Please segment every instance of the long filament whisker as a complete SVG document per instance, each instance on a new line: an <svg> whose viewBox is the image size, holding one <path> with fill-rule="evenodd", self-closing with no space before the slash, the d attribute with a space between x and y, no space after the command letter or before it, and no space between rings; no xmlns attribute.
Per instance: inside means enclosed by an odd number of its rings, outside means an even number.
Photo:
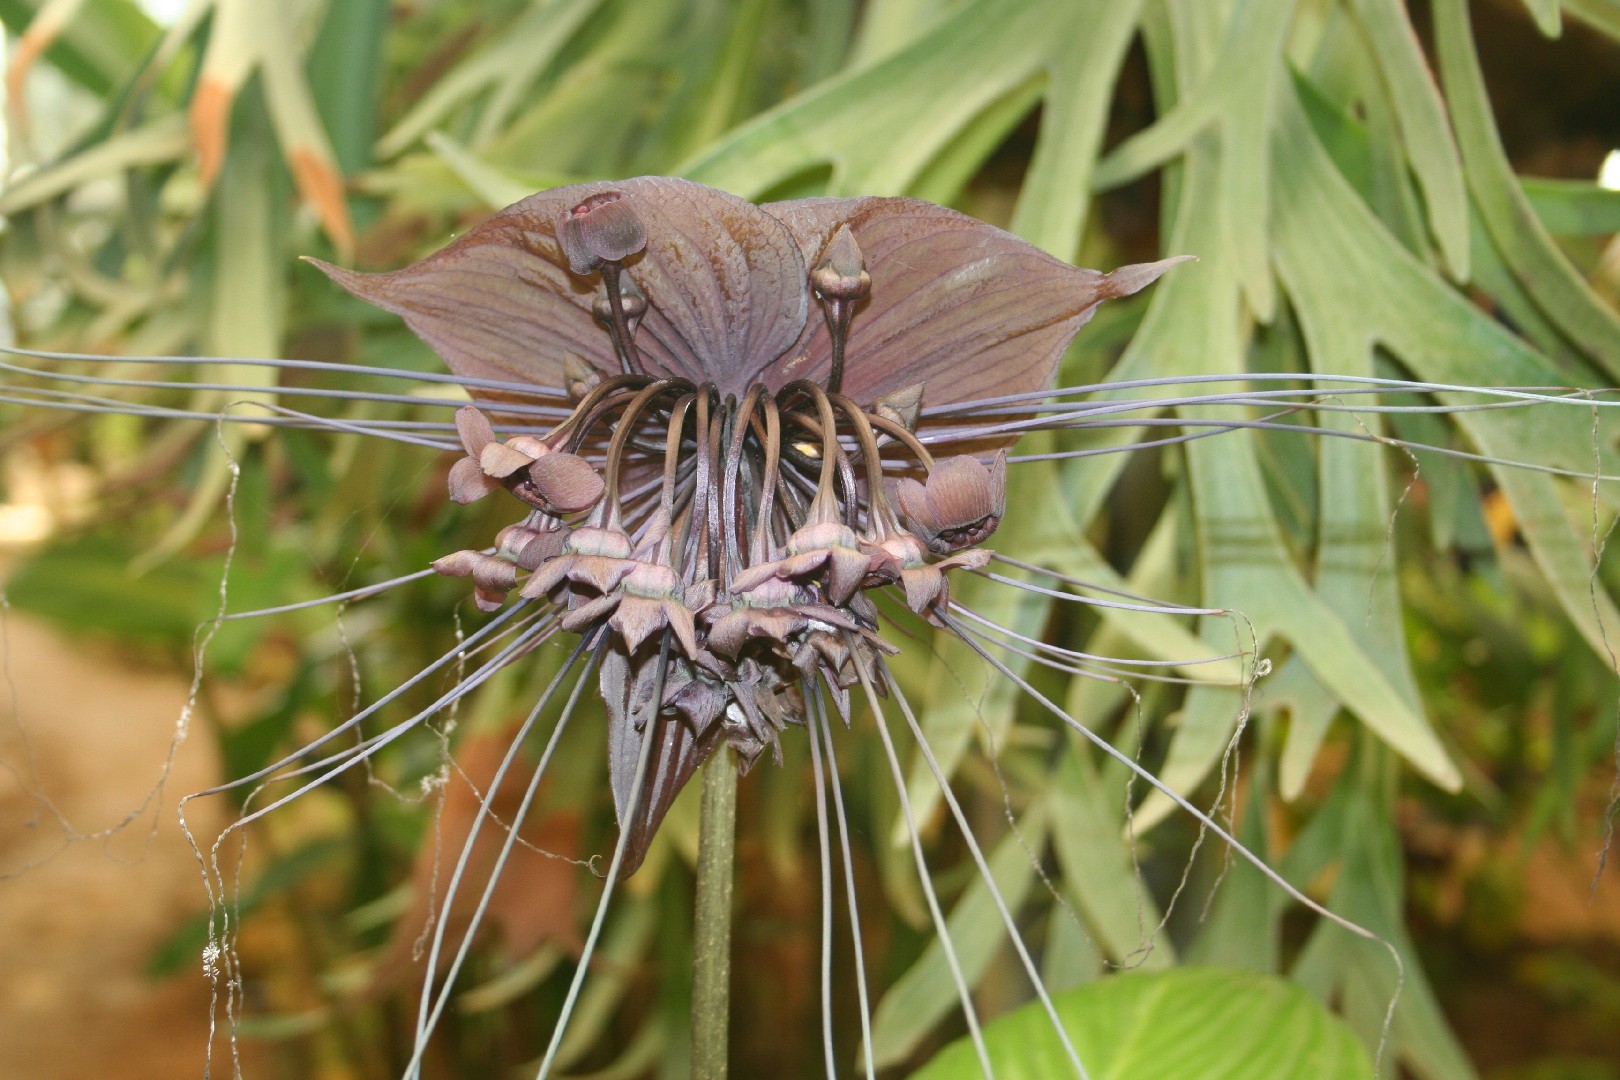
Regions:
<svg viewBox="0 0 1620 1080"><path fill-rule="evenodd" d="M833 1032L832 1001L832 971L833 915L832 880L826 782L822 759L819 716L823 709L820 685L811 685L808 697L810 731L808 740L810 751L816 813L821 914L820 941L820 1002L824 1058L828 1080L837 1080Z"/></svg>
<svg viewBox="0 0 1620 1080"><path fill-rule="evenodd" d="M1103 608L1171 615L1205 615L1224 616L1229 613L1224 609L1212 608L1198 608L1150 602L1138 603L1105 600L1047 588L982 569L973 572L997 582L1065 601Z"/></svg>
<svg viewBox="0 0 1620 1080"><path fill-rule="evenodd" d="M874 719L896 789L919 881L946 961L956 987L969 1033L985 1080L993 1080L994 1074L971 993L951 939L948 923L942 911L921 846L920 832L906 787L905 777L887 726L879 696L873 683L873 677L851 636L845 632L857 673Z"/></svg>
<svg viewBox="0 0 1620 1080"><path fill-rule="evenodd" d="M1011 942L1067 1057L1081 1080L1089 1080L1089 1076L1075 1048L1016 925L968 821L916 718L904 691L890 675L885 662L880 656L877 660L878 670L892 689L895 699L924 759L940 790L1010 938ZM887 727L879 716L879 728Z"/></svg>
<svg viewBox="0 0 1620 1080"><path fill-rule="evenodd" d="M869 1079L877 1077L874 1056L870 994L867 981L849 827L847 820L830 720L820 693L811 697L810 720L816 729L810 737L821 739L827 755L827 774L831 789L833 809L838 830L854 958L861 1040L866 1075Z"/></svg>
<svg viewBox="0 0 1620 1080"><path fill-rule="evenodd" d="M302 776L332 766L310 782L250 813L240 817L220 833L220 840L230 833L239 830L338 776L383 747L395 742L427 719L460 700L506 666L514 654L531 645L531 636L524 635L415 715L378 734L319 761L295 770L290 776ZM237 788L250 781L245 778L187 796L182 802ZM322 741L350 726L352 721L322 737ZM293 756L297 757L309 751L307 747Z"/></svg>
<svg viewBox="0 0 1620 1080"><path fill-rule="evenodd" d="M633 825L632 820L638 812L654 744L657 740L657 728L670 647L671 632L666 628L662 634L653 691L649 700L653 703L652 714L647 718L628 800L625 820L620 823L620 829L598 904L572 980L535 1080L544 1080L550 1073L578 998L616 886ZM627 706L625 722L632 723L633 719Z"/></svg>
<svg viewBox="0 0 1620 1080"><path fill-rule="evenodd" d="M1187 660L1157 660L1107 657L1071 649L1042 641L1005 627L973 611L957 602L953 601L950 606L952 611L966 616L995 634L1011 638L1042 653L1082 661L1091 661L1135 667L1188 667L1222 662L1241 658L1243 654L1234 653Z"/></svg>
<svg viewBox="0 0 1620 1080"><path fill-rule="evenodd" d="M195 797L205 797L266 779L288 766L307 757L322 747L362 724L371 716L438 671L465 655L469 647L493 637L522 609L515 607L498 615L450 650L443 654L379 699L338 726L322 734L286 756L236 780L195 793Z"/></svg>
<svg viewBox="0 0 1620 1080"><path fill-rule="evenodd" d="M1194 374L1114 381L1043 391L1032 391L922 408L923 417L947 416L983 407L1038 402L1072 396L1119 392L1123 390L1182 385L1263 382L1315 382L1329 385L1315 389L1319 393L1339 393L1338 384L1345 384L1343 393L1360 386L1381 388L1391 391L1430 393L1450 392L1555 403L1577 403L1584 394L1596 392L1568 386L1529 387L1491 387L1397 379L1385 377L1332 374L1251 372L1238 374ZM1620 401L1599 403L1605 405L1620 405Z"/></svg>
<svg viewBox="0 0 1620 1080"><path fill-rule="evenodd" d="M1395 968L1395 990L1385 1014L1379 1047L1380 1057L1391 1032L1395 1010L1405 985L1405 963L1394 944L1376 933L1332 911L1291 883L1211 817L1128 755L1072 717L1029 682L982 647L965 633L960 640L1050 714L1128 770L1131 775L1159 791L1208 830L1223 840L1255 869L1295 901L1314 913L1355 936L1382 946L1389 954ZM943 617L948 627L960 633L960 625L947 615Z"/></svg>
<svg viewBox="0 0 1620 1080"><path fill-rule="evenodd" d="M1070 675L1110 683L1122 683L1132 679L1169 685L1204 686L1242 686L1241 682L1221 682L1128 669L1104 663L1068 663L1045 654L1042 650L1029 648L1012 641L1003 640L992 632L975 627L963 626L964 630L986 644L1047 668ZM952 602L951 611L968 615L967 610ZM1174 660L1149 663L1174 664Z"/></svg>
<svg viewBox="0 0 1620 1080"><path fill-rule="evenodd" d="M569 399L565 388L541 386L531 382L470 377L446 372L424 372L355 364L299 359L273 359L206 356L117 356L36 350L0 345L0 352L45 360L98 362L125 364L200 366L266 367L281 370L301 370L329 372L347 377L357 375L438 384L458 388L487 390L504 394L565 402ZM522 403L501 402L501 408L522 408ZM573 410L567 406L557 406L559 415L565 415ZM56 373L51 373L43 377L56 377Z"/></svg>
<svg viewBox="0 0 1620 1080"><path fill-rule="evenodd" d="M341 604L378 595L400 586L416 581L437 576L437 571L430 568L399 576L380 582L325 596L317 599L245 611L224 613L217 618L221 622L260 618L337 603ZM490 548L485 553L492 553L494 549Z"/></svg>
<svg viewBox="0 0 1620 1080"><path fill-rule="evenodd" d="M543 711L565 679L586 652L590 639L581 638L511 739L508 750L488 784L488 793L482 797L445 891L441 906L445 914L436 925L425 964L423 992L419 1001L415 1049L406 1069L406 1077L417 1077L427 1041L449 999L454 983L471 949L472 940L488 908L502 872L558 744L592 672L593 663L587 658L559 715L513 819L506 825L504 840L457 951L445 975L442 989L429 1012L430 992L449 923L448 918L481 829L491 815L491 803Z"/></svg>

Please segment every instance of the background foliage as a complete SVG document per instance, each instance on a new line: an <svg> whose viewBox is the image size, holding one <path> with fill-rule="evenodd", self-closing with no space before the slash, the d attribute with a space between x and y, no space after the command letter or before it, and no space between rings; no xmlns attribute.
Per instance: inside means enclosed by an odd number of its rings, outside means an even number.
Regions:
<svg viewBox="0 0 1620 1080"><path fill-rule="evenodd" d="M1151 421L1256 416L1169 401L1208 388L1175 380L1264 372L1402 376L1447 385L1600 387L1620 382L1620 196L1584 178L1519 176L1498 127L1545 88L1504 82L1505 109L1488 96L1472 19L1555 38L1613 64L1620 9L1612 0L1404 4L1397 0L562 0L455 2L197 0L166 30L128 0L0 0L0 20L20 37L9 74L12 164L0 257L18 340L32 347L133 355L290 356L438 371L438 361L391 319L335 292L298 254L393 268L531 190L596 177L676 173L749 197L913 193L996 221L1062 258L1102 267L1179 252L1200 256L1140 301L1100 316L1065 362L1065 383L1165 378ZM1547 835L1595 850L1614 758L1613 560L1598 560L1613 517L1614 432L1594 411L1523 409L1432 415L1318 411L1291 419L1352 438L1235 429L1179 447L1019 465L998 548L1101 585L1245 613L1244 624L1115 613L1077 618L1044 598L972 581L962 597L1004 625L1103 654L1175 662L1260 641L1275 670L1254 698L1226 684L1237 664L1182 668L1189 686L1032 679L1201 803L1232 794L1243 838L1293 881L1396 944L1408 963L1386 1063L1425 1078L1467 1077L1534 1058L1523 1046L1491 1058L1446 1018L1466 1014L1471 951L1549 1003L1575 979L1596 1030L1620 1008L1615 945L1554 977L1512 964L1516 869ZM442 501L442 461L294 430L67 415L31 407L6 416L12 475L41 477L50 542L8 582L10 602L184 663L195 627L213 615L228 550L233 610L302 601L420 567L479 528ZM1396 985L1386 952L1296 911L1253 873L1196 844L1195 830L942 641L905 655L933 744L955 775L1055 991L1128 967L1222 964L1282 974L1337 1010L1370 1049ZM244 945L247 975L267 989L243 1029L307 1074L390 1076L406 1026L387 1003L422 917L423 837L453 833L472 796L451 774L442 799L376 798L364 779L326 794L249 859L241 900L247 918L303 920L310 963L292 971ZM229 775L250 771L402 681L443 650L463 608L460 583L432 580L345 609L226 624L209 644L209 669L256 691L255 711L209 722ZM741 998L772 1004L734 1037L738 1072L814 1070L814 844L803 749L745 789ZM564 1056L576 1072L679 1074L686 1019L683 965L695 813L683 803L609 929L610 966L593 978ZM959 1026L878 755L853 744L843 787L866 847L859 870L869 909L878 1061L898 1073L919 1064ZM444 1063L479 1074L525 1060L556 1003L583 879L570 865L536 860L455 1016ZM111 365L131 396L209 412L280 400L347 419L408 418L399 406L322 397L329 375L219 361L204 380L247 390L176 389L159 368ZM604 848L611 821L591 734L570 750L592 766L552 783L531 830L537 844L581 857ZM1023 998L983 887L967 870L943 870L962 957L991 1007ZM473 777L549 672L509 670L454 719L457 760ZM1546 1051L1536 1076L1620 1076L1579 1029ZM377 766L402 791L438 775L441 744L423 738ZM1572 471L1578 479L1388 448L1389 437ZM1063 435L1062 447L1122 448L1166 432L1139 424ZM184 926L153 970L192 963L203 930ZM1501 846L1470 864L1456 859L1456 836L1481 828ZM218 441L243 465L231 532L220 509L231 475ZM60 478L68 462L89 463L93 490L71 498ZM910 793L927 810L938 794L918 761ZM849 993L838 1026L852 1047L856 1005ZM941 829L938 866L957 852Z"/></svg>

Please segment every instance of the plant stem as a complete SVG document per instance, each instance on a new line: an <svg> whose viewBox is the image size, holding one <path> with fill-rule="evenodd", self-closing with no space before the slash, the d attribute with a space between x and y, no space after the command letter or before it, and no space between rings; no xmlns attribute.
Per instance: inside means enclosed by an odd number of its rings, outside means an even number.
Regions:
<svg viewBox="0 0 1620 1080"><path fill-rule="evenodd" d="M723 746L705 766L700 824L694 939L693 1013L693 1080L726 1080L728 1065L730 962L736 798L736 767L729 748Z"/></svg>

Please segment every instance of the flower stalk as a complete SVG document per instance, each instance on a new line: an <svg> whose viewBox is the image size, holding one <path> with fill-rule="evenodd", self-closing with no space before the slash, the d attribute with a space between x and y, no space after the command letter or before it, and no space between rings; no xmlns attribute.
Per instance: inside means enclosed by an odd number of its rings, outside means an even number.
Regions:
<svg viewBox="0 0 1620 1080"><path fill-rule="evenodd" d="M730 958L733 903L737 769L729 751L722 749L704 766L695 905L692 1023L694 1080L723 1080L727 1075L730 997Z"/></svg>

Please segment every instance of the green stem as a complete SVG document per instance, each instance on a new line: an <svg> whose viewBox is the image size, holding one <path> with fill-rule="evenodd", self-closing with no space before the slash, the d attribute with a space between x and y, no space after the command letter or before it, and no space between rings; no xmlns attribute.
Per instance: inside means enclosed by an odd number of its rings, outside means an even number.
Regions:
<svg viewBox="0 0 1620 1080"><path fill-rule="evenodd" d="M693 1037L693 1080L726 1080L728 1064L730 962L736 798L736 768L729 748L722 747L705 766L700 824L694 940Z"/></svg>

